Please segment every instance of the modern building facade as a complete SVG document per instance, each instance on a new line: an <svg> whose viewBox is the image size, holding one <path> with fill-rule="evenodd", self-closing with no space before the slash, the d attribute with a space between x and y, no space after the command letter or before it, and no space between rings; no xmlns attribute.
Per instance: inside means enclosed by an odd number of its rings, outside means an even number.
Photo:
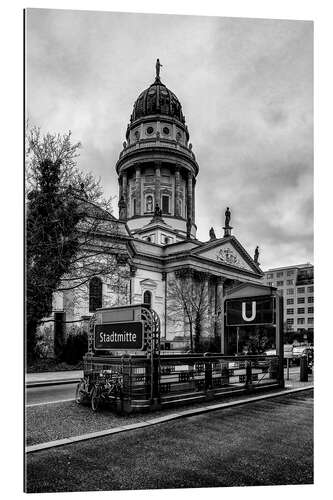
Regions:
<svg viewBox="0 0 333 500"><path fill-rule="evenodd" d="M270 269L264 272L264 281L266 285L277 287L279 293L284 296L284 312L285 330L300 333L304 332L307 337L309 332L309 340L313 339L314 325L314 266L309 263Z"/></svg>

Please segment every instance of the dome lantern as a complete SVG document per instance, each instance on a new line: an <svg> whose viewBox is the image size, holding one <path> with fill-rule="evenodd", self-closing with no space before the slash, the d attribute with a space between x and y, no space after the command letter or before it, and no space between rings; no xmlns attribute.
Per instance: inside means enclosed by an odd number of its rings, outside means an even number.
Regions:
<svg viewBox="0 0 333 500"><path fill-rule="evenodd" d="M185 118L183 114L181 105L176 95L172 92L161 82L160 75L160 69L161 65L158 58L156 64L156 74L155 81L146 89L138 97L134 104L133 111L131 117L131 123L143 117L157 114L171 117L179 121L183 124L185 123Z"/></svg>

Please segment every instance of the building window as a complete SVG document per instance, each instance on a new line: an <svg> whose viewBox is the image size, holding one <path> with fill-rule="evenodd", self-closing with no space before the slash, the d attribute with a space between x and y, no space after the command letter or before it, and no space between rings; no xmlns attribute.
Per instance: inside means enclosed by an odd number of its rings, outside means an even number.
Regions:
<svg viewBox="0 0 333 500"><path fill-rule="evenodd" d="M294 304L294 299L293 298L289 298L288 300L287 298L287 305L291 305Z"/></svg>
<svg viewBox="0 0 333 500"><path fill-rule="evenodd" d="M284 285L284 281L277 281L277 286L283 286Z"/></svg>
<svg viewBox="0 0 333 500"><path fill-rule="evenodd" d="M294 281L291 279L292 280L287 280L287 285L293 285Z"/></svg>
<svg viewBox="0 0 333 500"><path fill-rule="evenodd" d="M152 195L148 195L146 198L146 207L145 205L146 212L151 213L153 212L153 207L154 207L153 203L153 199Z"/></svg>
<svg viewBox="0 0 333 500"><path fill-rule="evenodd" d="M143 303L147 305L151 306L152 299L152 295L150 291L145 291L143 295Z"/></svg>
<svg viewBox="0 0 333 500"><path fill-rule="evenodd" d="M288 308L287 310L287 314L294 314L294 309L292 308Z"/></svg>
<svg viewBox="0 0 333 500"><path fill-rule="evenodd" d="M305 293L305 287L301 287L297 289L297 293L301 294L304 293Z"/></svg>
<svg viewBox="0 0 333 500"><path fill-rule="evenodd" d="M289 325L293 325L294 323L294 318L288 318L287 321L288 326Z"/></svg>
<svg viewBox="0 0 333 500"><path fill-rule="evenodd" d="M297 314L304 314L305 312L305 308L297 308Z"/></svg>
<svg viewBox="0 0 333 500"><path fill-rule="evenodd" d="M313 293L314 289L314 287L312 286L308 286L307 289L308 292Z"/></svg>
<svg viewBox="0 0 333 500"><path fill-rule="evenodd" d="M291 295L294 294L294 289L287 289L287 295Z"/></svg>
<svg viewBox="0 0 333 500"><path fill-rule="evenodd" d="M101 308L102 306L102 281L99 277L95 277L90 280L89 285L89 312L95 312L97 308Z"/></svg>
<svg viewBox="0 0 333 500"><path fill-rule="evenodd" d="M305 302L305 298L303 297L301 297L297 299L297 303L300 304L304 304Z"/></svg>
<svg viewBox="0 0 333 500"><path fill-rule="evenodd" d="M169 202L170 200L169 196L165 195L163 195L162 198L162 213L167 214L169 214Z"/></svg>
<svg viewBox="0 0 333 500"><path fill-rule="evenodd" d="M304 324L305 322L305 318L297 318L297 324Z"/></svg>
<svg viewBox="0 0 333 500"><path fill-rule="evenodd" d="M133 216L136 215L136 198L133 198L132 203L132 214Z"/></svg>
<svg viewBox="0 0 333 500"><path fill-rule="evenodd" d="M314 322L314 318L312 317L310 318L308 318L308 324L313 324Z"/></svg>
<svg viewBox="0 0 333 500"><path fill-rule="evenodd" d="M277 278L278 278L283 276L283 272L277 272L277 276L276 274Z"/></svg>
<svg viewBox="0 0 333 500"><path fill-rule="evenodd" d="M314 297L313 296L309 296L308 299L308 303L313 303L314 301Z"/></svg>
<svg viewBox="0 0 333 500"><path fill-rule="evenodd" d="M289 270L291 271L287 271L287 276L291 276L294 275L294 270Z"/></svg>
<svg viewBox="0 0 333 500"><path fill-rule="evenodd" d="M268 282L268 284L267 282L268 286L272 286L272 282Z"/></svg>
<svg viewBox="0 0 333 500"><path fill-rule="evenodd" d="M267 273L267 278L270 279L274 278L273 277L273 273L269 273L268 275Z"/></svg>
<svg viewBox="0 0 333 500"><path fill-rule="evenodd" d="M313 314L314 312L314 307L308 307L308 312L309 314Z"/></svg>

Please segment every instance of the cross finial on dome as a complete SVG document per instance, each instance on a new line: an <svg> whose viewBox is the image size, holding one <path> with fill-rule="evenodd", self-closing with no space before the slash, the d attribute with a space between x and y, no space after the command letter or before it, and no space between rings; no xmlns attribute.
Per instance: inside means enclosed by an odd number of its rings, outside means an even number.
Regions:
<svg viewBox="0 0 333 500"><path fill-rule="evenodd" d="M156 80L160 80L160 68L164 66L160 63L159 58L157 58L156 63Z"/></svg>

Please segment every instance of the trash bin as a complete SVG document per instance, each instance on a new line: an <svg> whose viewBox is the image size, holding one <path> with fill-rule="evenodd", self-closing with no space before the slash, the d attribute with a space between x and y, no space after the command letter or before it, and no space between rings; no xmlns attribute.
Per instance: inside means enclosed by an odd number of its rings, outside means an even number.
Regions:
<svg viewBox="0 0 333 500"><path fill-rule="evenodd" d="M300 382L307 382L308 380L308 364L307 355L302 355L300 359Z"/></svg>

